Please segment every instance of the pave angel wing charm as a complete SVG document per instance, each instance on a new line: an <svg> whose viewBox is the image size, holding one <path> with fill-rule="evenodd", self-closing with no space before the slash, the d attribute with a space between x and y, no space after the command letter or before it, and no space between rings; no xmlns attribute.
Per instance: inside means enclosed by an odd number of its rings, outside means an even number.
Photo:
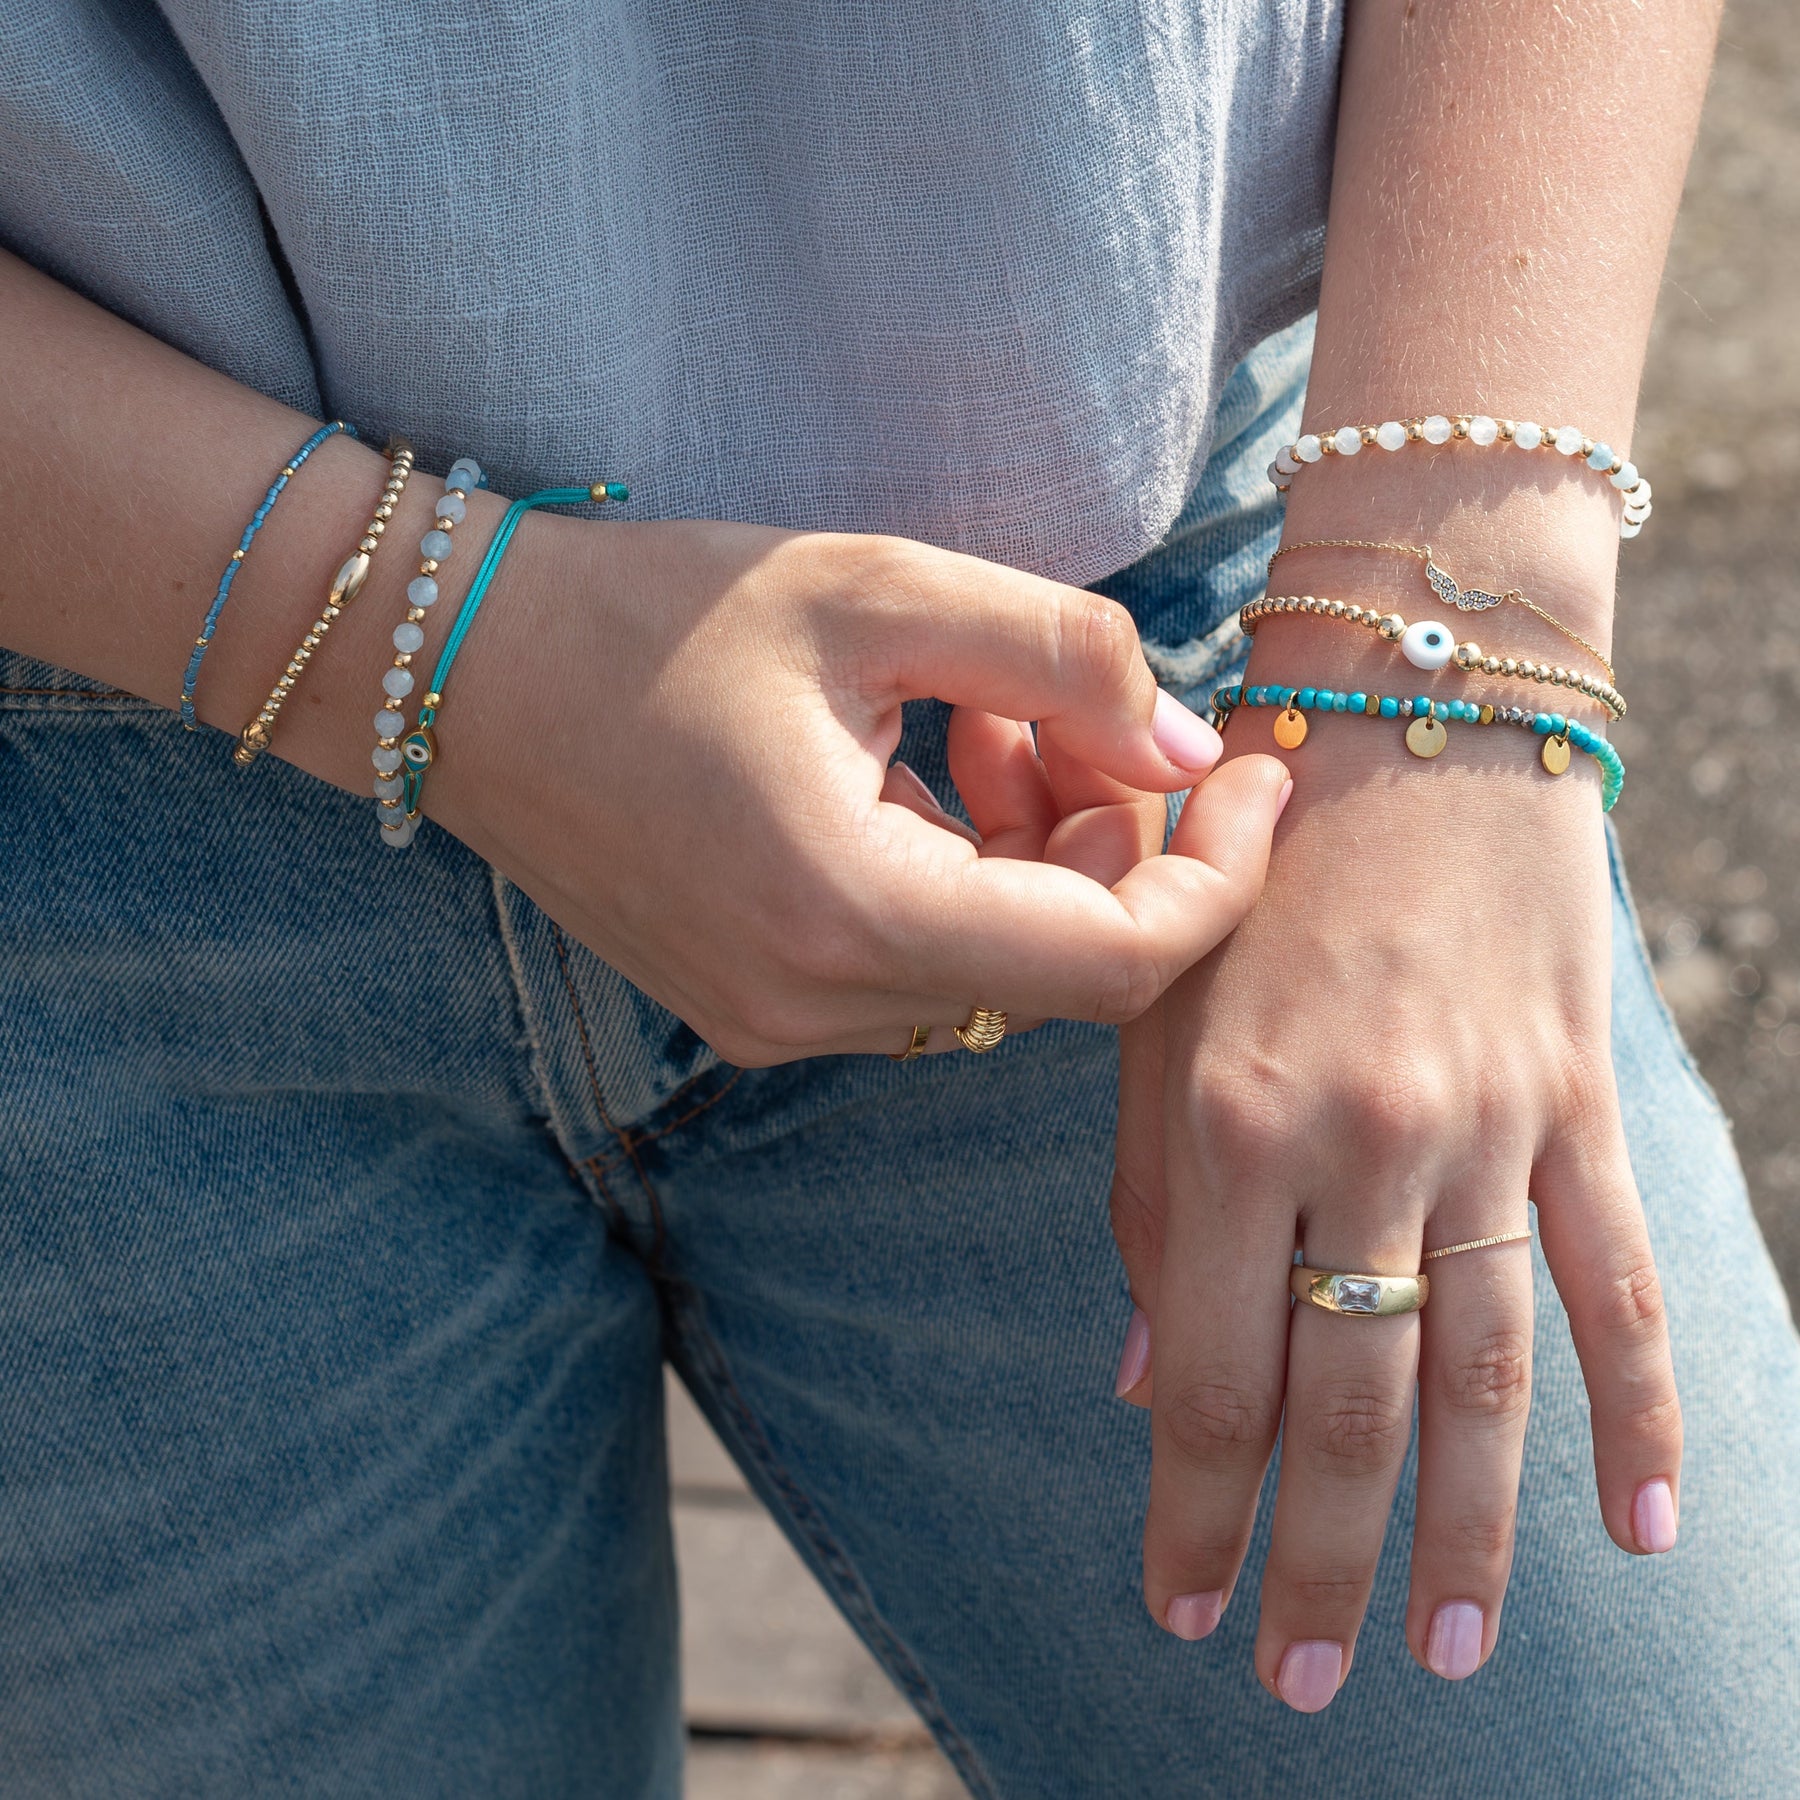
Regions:
<svg viewBox="0 0 1800 1800"><path fill-rule="evenodd" d="M1487 610L1501 603L1506 596L1473 589L1461 590L1454 578L1428 558L1426 562L1427 579L1439 598L1445 603L1465 611Z"/></svg>

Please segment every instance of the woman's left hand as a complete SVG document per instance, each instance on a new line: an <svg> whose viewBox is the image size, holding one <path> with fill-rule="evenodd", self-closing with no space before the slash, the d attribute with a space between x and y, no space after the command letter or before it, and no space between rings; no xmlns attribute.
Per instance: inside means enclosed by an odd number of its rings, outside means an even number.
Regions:
<svg viewBox="0 0 1800 1800"><path fill-rule="evenodd" d="M1349 1670L1409 1437L1417 1379L1420 1445L1408 1641L1419 1662L1451 1679L1469 1675L1493 1650L1507 1581L1531 1376L1532 1290L1530 1245L1512 1242L1421 1264L1425 1251L1527 1228L1530 1199L1589 1387L1601 1514L1623 1550L1666 1551L1674 1541L1682 1431L1655 1268L1627 1156L1609 1057L1611 895L1593 771L1550 780L1516 732L1452 730L1451 753L1422 765L1376 723L1324 720L1290 760L1298 781L1261 901L1238 931L1124 1032L1114 1224L1138 1308L1119 1375L1122 1393L1153 1411L1153 1476L1144 1547L1145 1598L1156 1619L1184 1639L1212 1631L1237 1581L1278 1429L1284 1447L1256 1652L1259 1679L1299 1711L1326 1706ZM1295 1245L1312 1268L1431 1277L1424 1311L1393 1317L1346 1317L1288 1298ZM1226 755L1264 747L1267 715L1239 715Z"/></svg>

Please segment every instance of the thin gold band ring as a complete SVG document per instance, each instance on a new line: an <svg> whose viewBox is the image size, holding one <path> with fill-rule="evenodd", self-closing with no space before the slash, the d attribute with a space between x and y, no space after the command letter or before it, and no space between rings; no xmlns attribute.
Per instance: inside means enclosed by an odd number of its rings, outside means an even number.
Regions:
<svg viewBox="0 0 1800 1800"><path fill-rule="evenodd" d="M1517 1232L1484 1237L1423 1253L1422 1260L1430 1260L1477 1249L1515 1242L1528 1241L1533 1234L1528 1229Z"/></svg>

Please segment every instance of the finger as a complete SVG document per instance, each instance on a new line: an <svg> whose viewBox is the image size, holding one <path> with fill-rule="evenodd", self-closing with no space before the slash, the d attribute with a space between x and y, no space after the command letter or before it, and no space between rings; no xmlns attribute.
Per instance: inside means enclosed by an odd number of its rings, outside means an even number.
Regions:
<svg viewBox="0 0 1800 1800"><path fill-rule="evenodd" d="M1134 1304L1115 1383L1115 1393L1134 1404L1148 1407L1152 1397L1149 1306L1162 1256L1166 1201L1163 1160L1164 1005L1161 1001L1136 1020L1122 1026L1119 1039L1119 1086L1115 1162L1110 1202L1112 1229L1124 1264Z"/></svg>
<svg viewBox="0 0 1800 1800"><path fill-rule="evenodd" d="M927 875L917 871L920 846L888 843L875 868L858 877L858 892L879 896L882 929L893 947L889 986L899 993L948 993L1026 1016L1094 1019L1117 1023L1137 1016L1182 972L1232 929L1259 893L1266 871L1269 842L1288 772L1273 757L1237 758L1196 791L1185 812L1171 851L1140 862L1109 890L1055 865L964 855L954 863L939 856L943 834L933 834L935 865ZM903 812L889 808L894 836L926 829Z"/></svg>
<svg viewBox="0 0 1800 1800"><path fill-rule="evenodd" d="M876 627L888 699L935 698L1011 718L1054 722L1067 748L1094 766L1141 790L1172 791L1188 786L1220 759L1220 736L1205 720L1155 685L1129 611L1113 600L1025 573L946 552L919 553L911 547L892 556L869 591L861 625Z"/></svg>
<svg viewBox="0 0 1800 1800"><path fill-rule="evenodd" d="M1294 1239L1293 1212L1247 1183L1225 1183L1200 1165L1200 1096L1189 1092L1182 1045L1167 1045L1164 1121L1167 1191L1178 1200L1165 1213L1162 1253L1148 1302L1153 1380L1151 1493L1144 1534L1144 1593L1151 1614L1175 1635L1192 1640L1213 1630L1238 1578L1281 1414L1288 1337L1288 1274Z"/></svg>
<svg viewBox="0 0 1800 1800"><path fill-rule="evenodd" d="M1493 1651L1512 1560L1514 1526L1530 1395L1532 1320L1531 1243L1521 1240L1424 1262L1432 1286L1421 1319L1418 1487L1407 1636L1415 1657L1434 1673L1452 1681L1472 1674ZM1521 1227L1526 1173L1521 1168L1517 1185L1457 1215L1476 1222L1452 1235L1431 1227L1427 1248L1500 1232Z"/></svg>
<svg viewBox="0 0 1800 1800"><path fill-rule="evenodd" d="M1263 1582L1255 1667L1265 1686L1297 1711L1316 1712L1330 1703L1349 1670L1410 1436L1419 1335L1418 1313L1387 1317L1338 1316L1303 1300L1292 1309L1280 1475L1272 1540ZM1417 1227L1365 1235L1315 1223L1306 1233L1306 1261L1312 1268L1409 1274L1420 1266ZM1357 1208L1347 1205L1339 1216L1357 1217Z"/></svg>
<svg viewBox="0 0 1800 1800"><path fill-rule="evenodd" d="M980 835L984 854L1037 861L1059 816L1044 767L1038 758L1029 725L961 706L951 713L947 741L949 769L963 803Z"/></svg>
<svg viewBox="0 0 1800 1800"><path fill-rule="evenodd" d="M978 832L949 813L913 769L906 763L897 761L888 768L879 797L883 803L900 805L937 827L951 832L979 848L982 841Z"/></svg>
<svg viewBox="0 0 1800 1800"><path fill-rule="evenodd" d="M1544 1253L1565 1308L1588 1391L1601 1510L1609 1533L1620 1547L1641 1555L1674 1548L1679 1506L1682 1425L1660 1286L1613 1096L1593 1110L1604 1120L1597 1131L1564 1129L1541 1159L1532 1183Z"/></svg>

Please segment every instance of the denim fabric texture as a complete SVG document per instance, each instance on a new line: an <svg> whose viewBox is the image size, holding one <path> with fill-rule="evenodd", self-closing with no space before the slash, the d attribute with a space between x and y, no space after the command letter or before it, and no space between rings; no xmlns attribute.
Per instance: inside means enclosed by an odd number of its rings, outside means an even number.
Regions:
<svg viewBox="0 0 1800 1800"><path fill-rule="evenodd" d="M1413 1469L1406 1470L1354 1675L1327 1713L1302 1718L1261 1691L1250 1663L1272 1483L1237 1598L1213 1640L1180 1644L1144 1614L1137 1565L1149 1421L1110 1392L1130 1303L1107 1227L1116 1041L1101 1028L1055 1024L979 1059L834 1058L756 1072L731 1069L448 836L429 827L405 857L371 843L366 805L268 758L246 776L228 768L225 739L57 670L0 657L0 1755L7 1800L277 1795L675 1799L682 1751L659 1371L671 1359L779 1522L983 1800L1428 1794L1435 1800L1789 1800L1799 1788L1800 1345L1751 1216L1727 1130L1662 1009L1616 867L1614 1042L1630 1144L1667 1290L1689 1429L1680 1546L1667 1558L1630 1559L1604 1537L1593 1492L1586 1402L1561 1309L1538 1261L1536 1378L1512 1593L1492 1665L1455 1687L1420 1671L1402 1643ZM1276 518L1257 471L1297 410L1305 327L1267 344L1225 387L1215 459L1163 551L1105 584L1132 604L1168 676L1198 686L1239 657L1229 614L1255 591ZM945 793L941 708L916 707L902 753Z"/></svg>
<svg viewBox="0 0 1800 1800"><path fill-rule="evenodd" d="M0 0L0 244L190 354L310 414L353 417L373 444L403 429L430 470L472 452L506 494L604 474L630 483L626 517L740 519L786 527L895 532L1081 583L1128 564L1160 541L1199 474L1221 386L1241 357L1312 306L1321 260L1335 115L1342 0L720 0L309 0L298 6L251 0Z"/></svg>

